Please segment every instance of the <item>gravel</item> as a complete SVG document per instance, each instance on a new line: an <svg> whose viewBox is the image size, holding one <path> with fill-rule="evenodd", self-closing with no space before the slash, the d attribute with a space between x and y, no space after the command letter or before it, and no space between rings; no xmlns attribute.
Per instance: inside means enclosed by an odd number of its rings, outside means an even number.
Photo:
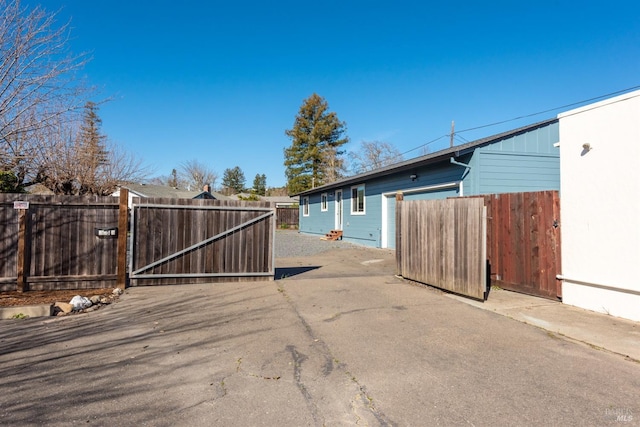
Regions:
<svg viewBox="0 0 640 427"><path fill-rule="evenodd" d="M356 245L342 241L328 241L320 240L320 236L316 235L308 235L300 233L295 230L277 230L275 240L275 258L282 258L308 256L312 256L329 250L345 248L352 248Z"/></svg>

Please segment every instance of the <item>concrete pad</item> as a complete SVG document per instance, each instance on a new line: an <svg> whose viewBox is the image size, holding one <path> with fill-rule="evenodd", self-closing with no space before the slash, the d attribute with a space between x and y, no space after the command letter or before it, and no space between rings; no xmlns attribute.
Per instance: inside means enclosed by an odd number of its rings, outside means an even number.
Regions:
<svg viewBox="0 0 640 427"><path fill-rule="evenodd" d="M555 301L500 289L492 289L486 302L477 301L451 294L446 294L448 297L478 308L491 311L546 330L585 344L621 355L640 362L640 323L578 308Z"/></svg>
<svg viewBox="0 0 640 427"><path fill-rule="evenodd" d="M26 306L4 307L0 307L0 319L11 319L16 317L14 316L24 316L29 318L51 316L52 310L52 305L30 305Z"/></svg>

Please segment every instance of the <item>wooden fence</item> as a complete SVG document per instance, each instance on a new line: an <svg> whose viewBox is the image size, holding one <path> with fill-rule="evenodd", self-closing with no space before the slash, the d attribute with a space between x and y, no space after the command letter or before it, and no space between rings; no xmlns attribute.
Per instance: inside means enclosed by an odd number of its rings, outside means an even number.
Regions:
<svg viewBox="0 0 640 427"><path fill-rule="evenodd" d="M480 236L462 234L467 220L455 211L449 210L444 218L443 206L431 203L399 202L396 209L397 229L396 255L399 274L407 278L460 293L469 295L466 288L448 279L457 275L466 276L470 267L466 262L477 263L476 269L486 267L486 275L490 285L555 300L561 297L561 284L555 277L561 271L560 222L559 192L555 191L544 191L478 196L450 200L475 200L486 205L486 260L471 256L464 262L452 262L451 259L461 259L461 248L452 249L453 245L470 245L477 251L476 245L480 242ZM473 296L478 298L478 290Z"/></svg>
<svg viewBox="0 0 640 427"><path fill-rule="evenodd" d="M561 285L555 276L561 272L560 223L560 212L559 193L555 191L543 191L482 196L487 207L487 255L492 285L519 292L554 299L561 297Z"/></svg>
<svg viewBox="0 0 640 427"><path fill-rule="evenodd" d="M403 277L478 299L484 299L486 290L486 251L485 236L486 214L482 199L458 199L403 201L398 197L396 207L396 251L397 273Z"/></svg>
<svg viewBox="0 0 640 427"><path fill-rule="evenodd" d="M73 289L115 287L117 275L117 231L119 216L118 199L111 197L83 197L45 196L14 194L0 194L0 290L29 290Z"/></svg>
<svg viewBox="0 0 640 427"><path fill-rule="evenodd" d="M272 280L274 273L274 256L275 210L271 204L266 202L248 202L178 199L145 198L134 200L132 216L132 228L130 282L132 286L250 280Z"/></svg>
<svg viewBox="0 0 640 427"><path fill-rule="evenodd" d="M245 280L272 280L274 272L275 209L269 203L174 199L140 199L134 220L130 221L127 190L122 188L120 199L111 197L40 196L17 194L0 194L0 291L13 291L107 288L117 286L123 288L131 281L134 285L192 283ZM134 224L132 236L128 239L130 222ZM127 274L127 265L131 266L131 278Z"/></svg>
<svg viewBox="0 0 640 427"><path fill-rule="evenodd" d="M299 207L278 207L276 210L276 226L279 228L293 228L297 229L299 225Z"/></svg>

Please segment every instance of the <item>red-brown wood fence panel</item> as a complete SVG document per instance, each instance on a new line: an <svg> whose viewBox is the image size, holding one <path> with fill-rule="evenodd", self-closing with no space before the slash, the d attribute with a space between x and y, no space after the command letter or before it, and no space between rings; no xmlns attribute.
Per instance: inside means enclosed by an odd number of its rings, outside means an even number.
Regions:
<svg viewBox="0 0 640 427"><path fill-rule="evenodd" d="M482 196L487 207L487 255L492 285L519 292L554 299L561 297L561 286L555 275L560 274L560 216L559 193L555 191L513 193Z"/></svg>

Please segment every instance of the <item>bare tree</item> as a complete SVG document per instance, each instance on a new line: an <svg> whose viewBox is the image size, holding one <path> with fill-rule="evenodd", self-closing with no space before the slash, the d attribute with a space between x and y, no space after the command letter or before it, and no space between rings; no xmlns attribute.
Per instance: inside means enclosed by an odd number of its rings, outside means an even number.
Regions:
<svg viewBox="0 0 640 427"><path fill-rule="evenodd" d="M38 177L45 154L51 147L51 142L43 139L43 134L50 132L46 129L52 126L58 127L83 108L85 97L90 91L75 74L88 62L86 54L74 55L68 51L69 23L57 26L55 13L50 13L39 6L30 9L22 5L21 0L0 0L0 169L13 171L23 185Z"/></svg>
<svg viewBox="0 0 640 427"><path fill-rule="evenodd" d="M204 164L197 160L191 160L183 163L180 167L179 175L180 179L180 187L182 187L193 190L201 190L206 185L211 185L212 188L215 188L215 184L218 178L218 174Z"/></svg>
<svg viewBox="0 0 640 427"><path fill-rule="evenodd" d="M350 153L352 171L356 174L365 172L380 168L403 160L402 155L397 148L388 142L378 141L362 141L358 151Z"/></svg>
<svg viewBox="0 0 640 427"><path fill-rule="evenodd" d="M101 121L97 114L97 106L88 102L82 122L68 123L53 123L43 131L35 134L38 146L45 147L37 179L56 194L79 195L89 194L108 195L114 191L119 183L138 182L145 180L150 171L138 158L102 134L100 128Z"/></svg>
<svg viewBox="0 0 640 427"><path fill-rule="evenodd" d="M145 166L140 158L120 145L108 140L106 146L108 152L107 157L108 161L99 168L98 180L95 193L105 195L111 194L119 184L128 183L135 183L145 181L151 172L148 166Z"/></svg>
<svg viewBox="0 0 640 427"><path fill-rule="evenodd" d="M338 151L332 147L328 147L323 154L323 159L321 169L325 177L324 184L333 183L347 175L347 169L345 165L345 162L342 156L338 155ZM315 186L323 183L314 183Z"/></svg>

